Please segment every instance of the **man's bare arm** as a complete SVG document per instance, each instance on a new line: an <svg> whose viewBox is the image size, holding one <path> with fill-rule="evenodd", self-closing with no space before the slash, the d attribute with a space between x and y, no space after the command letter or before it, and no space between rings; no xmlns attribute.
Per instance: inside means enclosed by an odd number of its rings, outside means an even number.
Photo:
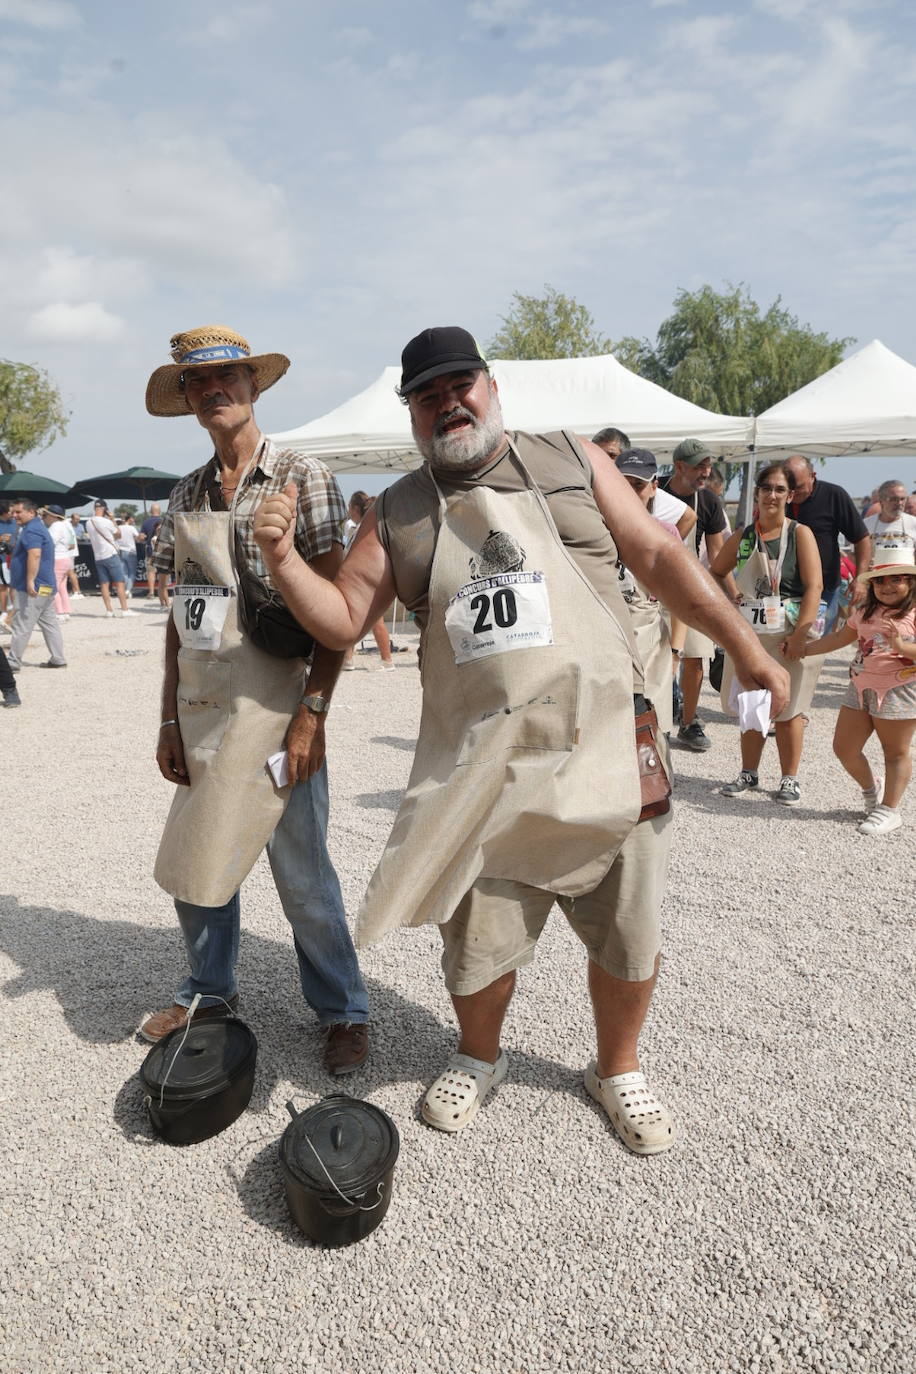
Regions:
<svg viewBox="0 0 916 1374"><path fill-rule="evenodd" d="M300 703L291 721L285 739L290 782L304 781L320 770L326 754L325 715L316 713ZM343 654L317 643L303 694L319 696L330 701L339 676ZM311 560L306 566L311 570L330 583L339 571L343 556L342 546L336 542L328 552Z"/></svg>
<svg viewBox="0 0 916 1374"><path fill-rule="evenodd" d="M379 539L375 514L370 511L364 520L334 582L329 582L306 564L293 547L295 486L288 484L284 492L265 501L259 506L254 523L254 535L270 573L271 579L287 605L302 625L330 650L343 651L353 645L378 618L395 597L396 591L390 561Z"/></svg>
<svg viewBox="0 0 916 1374"><path fill-rule="evenodd" d="M773 714L778 715L788 698L788 674L762 649L754 633L701 566L679 543L673 540L649 514L616 469L599 460L603 451L586 442L583 447L594 469L594 498L628 568L680 619L719 643L734 661L738 678L744 688L763 687L771 691Z"/></svg>
<svg viewBox="0 0 916 1374"><path fill-rule="evenodd" d="M161 710L161 720L171 722L159 728L156 752L156 761L163 776L174 784L189 785L189 781L180 730L177 719L178 655L180 644L178 633L173 617L169 616L166 627L166 632Z"/></svg>

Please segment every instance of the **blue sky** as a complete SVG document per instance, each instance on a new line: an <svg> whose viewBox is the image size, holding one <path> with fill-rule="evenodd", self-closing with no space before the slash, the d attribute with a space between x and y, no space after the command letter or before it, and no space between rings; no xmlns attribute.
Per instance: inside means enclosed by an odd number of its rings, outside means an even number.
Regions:
<svg viewBox="0 0 916 1374"><path fill-rule="evenodd" d="M916 11L909 0L750 0L741 6L688 0L482 0L348 1L347 6L274 0L206 6L144 0L128 5L71 0L0 0L0 115L5 166L0 265L4 328L0 354L48 368L73 412L69 436L25 465L63 480L142 462L183 473L202 459L207 441L192 420L153 420L142 407L145 384L175 331L210 321L237 327L257 349L286 351L294 367L258 406L262 428L282 430L313 419L371 382L414 332L430 324L461 322L485 341L517 291L537 295L546 282L586 303L603 333L653 337L679 289L744 281L762 305L777 297L804 322L863 344L875 337L916 364L916 176ZM832 464L826 474L858 491L891 474L916 487L916 459Z"/></svg>

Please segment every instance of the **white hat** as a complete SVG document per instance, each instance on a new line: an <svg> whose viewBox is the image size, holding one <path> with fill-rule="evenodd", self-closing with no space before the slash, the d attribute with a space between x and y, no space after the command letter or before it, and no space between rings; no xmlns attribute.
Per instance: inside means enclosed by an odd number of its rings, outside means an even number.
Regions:
<svg viewBox="0 0 916 1374"><path fill-rule="evenodd" d="M876 560L872 565L861 577L865 579L870 579L900 573L916 576L916 554L911 546L898 545L879 548L876 552Z"/></svg>

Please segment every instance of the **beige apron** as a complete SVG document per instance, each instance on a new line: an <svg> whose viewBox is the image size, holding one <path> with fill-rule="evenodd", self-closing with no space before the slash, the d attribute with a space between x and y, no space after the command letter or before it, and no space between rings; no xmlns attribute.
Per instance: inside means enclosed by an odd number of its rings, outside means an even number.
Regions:
<svg viewBox="0 0 916 1374"><path fill-rule="evenodd" d="M788 672L790 681L789 697L785 709L774 719L785 722L806 711L811 703L824 659L821 655L792 662L784 657L778 649L792 631L788 625L783 629L773 632L756 633L761 647ZM761 585L771 586L771 570L768 557L757 542L754 550L734 575L734 580L744 599L754 601L759 599ZM720 705L727 714L735 715L728 703L735 674L733 660L726 654L720 691Z"/></svg>
<svg viewBox="0 0 916 1374"><path fill-rule="evenodd" d="M670 628L661 605L635 577L629 569L625 569L620 581L638 651L644 670L644 692L655 708L661 732L670 732L673 726L673 679Z"/></svg>
<svg viewBox="0 0 916 1374"><path fill-rule="evenodd" d="M183 512L174 514L176 597L172 610L180 630L192 626L198 607L181 599L181 584L210 584L231 589L217 649L180 648L178 656L178 716L190 786L176 786L154 868L155 881L170 895L192 904L211 907L227 903L247 876L283 815L291 787L277 788L265 764L269 756L281 749L302 691L303 659L277 659L252 646L238 628L234 574L228 548L233 513L225 512Z"/></svg>
<svg viewBox="0 0 916 1374"><path fill-rule="evenodd" d="M633 660L636 651L628 625L621 625L565 550L545 502L513 446L512 457L524 473L526 490L499 494L484 486L440 496L440 524L431 571L428 626L422 652L423 707L417 747L408 787L381 860L371 880L359 914L358 945L370 944L395 927L447 922L463 896L479 878L510 880L573 897L591 891L600 883L637 820L641 805L634 741ZM546 588L546 605L525 611L511 626L514 598ZM452 618L468 604L476 618L464 635ZM515 635L529 647L489 651L487 646Z"/></svg>

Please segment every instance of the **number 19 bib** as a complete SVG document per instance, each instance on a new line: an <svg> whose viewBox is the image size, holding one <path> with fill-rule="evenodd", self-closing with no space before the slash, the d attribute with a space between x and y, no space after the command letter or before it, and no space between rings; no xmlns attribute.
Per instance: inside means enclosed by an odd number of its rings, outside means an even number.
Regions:
<svg viewBox="0 0 916 1374"><path fill-rule="evenodd" d="M546 582L543 573L520 571L478 579L463 586L450 601L445 611L445 624L457 665L492 655L519 649L553 644L552 626Z"/></svg>
<svg viewBox="0 0 916 1374"><path fill-rule="evenodd" d="M182 647L205 650L217 650L219 646L232 592L228 586L183 584L174 588L173 603L173 615Z"/></svg>

